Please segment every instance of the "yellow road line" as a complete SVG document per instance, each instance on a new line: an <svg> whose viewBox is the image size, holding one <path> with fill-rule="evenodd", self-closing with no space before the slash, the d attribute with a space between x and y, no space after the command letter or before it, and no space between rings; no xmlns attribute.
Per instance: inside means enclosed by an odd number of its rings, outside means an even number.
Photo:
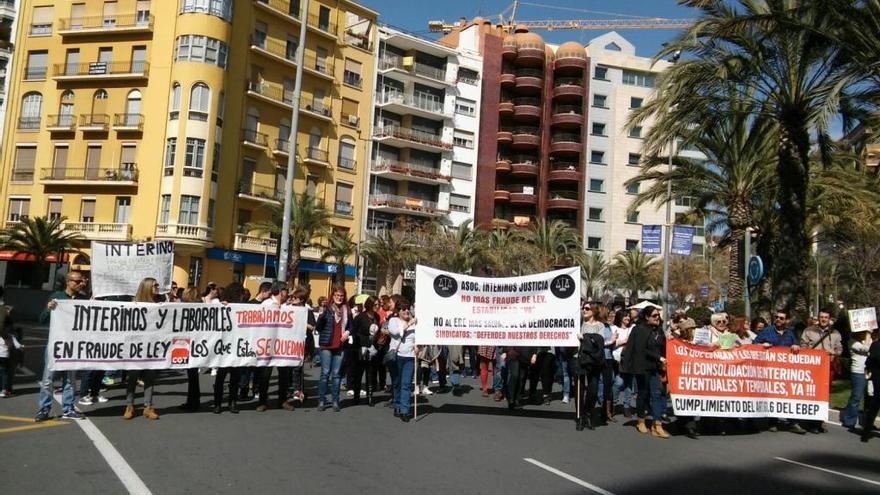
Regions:
<svg viewBox="0 0 880 495"><path fill-rule="evenodd" d="M4 421L25 422L30 423L34 421L33 417L6 416L4 416L0 415L0 421Z"/></svg>
<svg viewBox="0 0 880 495"><path fill-rule="evenodd" d="M65 421L60 421L51 420L38 423L28 425L5 428L0 429L0 434L4 433L8 433L29 430L45 428L70 424L69 422ZM32 418L30 421L33 422Z"/></svg>

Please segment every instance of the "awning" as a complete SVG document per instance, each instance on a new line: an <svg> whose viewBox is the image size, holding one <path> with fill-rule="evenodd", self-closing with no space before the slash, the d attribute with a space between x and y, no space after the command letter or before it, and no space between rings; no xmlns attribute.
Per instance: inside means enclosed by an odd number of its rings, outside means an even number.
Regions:
<svg viewBox="0 0 880 495"><path fill-rule="evenodd" d="M35 261L35 256L9 250L4 250L0 252L0 261ZM45 262L57 262L57 255L51 254L45 257ZM67 262L69 257L66 252L62 261Z"/></svg>

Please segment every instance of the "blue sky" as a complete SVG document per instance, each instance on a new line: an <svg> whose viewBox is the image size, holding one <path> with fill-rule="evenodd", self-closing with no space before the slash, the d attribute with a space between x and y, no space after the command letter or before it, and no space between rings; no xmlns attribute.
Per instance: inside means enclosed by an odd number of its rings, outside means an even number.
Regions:
<svg viewBox="0 0 880 495"><path fill-rule="evenodd" d="M675 0L618 0L614 2L594 0L535 0L528 2L521 2L515 18L524 20L561 19L592 19L638 17L656 17L679 18L694 17L693 9L679 6ZM499 13L506 10L513 2L506 0L434 0L430 1L416 0L359 0L360 3L379 12L381 22L429 37L427 26L428 20L444 20L450 23L463 16L469 19L479 15L497 22ZM653 56L663 43L676 35L677 30L620 30L620 34L635 44L638 55ZM571 40L585 43L605 32L599 31L563 30L565 31L539 31L546 41L557 43Z"/></svg>

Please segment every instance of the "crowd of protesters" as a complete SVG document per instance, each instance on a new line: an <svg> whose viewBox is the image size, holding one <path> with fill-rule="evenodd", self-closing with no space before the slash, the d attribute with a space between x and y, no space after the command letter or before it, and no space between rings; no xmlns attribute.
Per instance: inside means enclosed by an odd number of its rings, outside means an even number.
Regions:
<svg viewBox="0 0 880 495"><path fill-rule="evenodd" d="M415 339L416 314L411 302L399 295L349 297L343 287L333 287L329 298L320 297L314 305L308 288L289 289L287 284L263 282L253 297L239 282L222 287L210 282L203 291L173 287L170 293L162 295L158 281L148 277L142 281L132 301L213 304L247 303L271 307L306 306L308 316L305 358L302 366L200 369L187 369L187 400L178 408L191 413L201 410L200 373L210 373L214 379L211 412L221 414L225 400L229 413L239 413L239 403L255 400L258 413L270 409L270 383L273 372L277 373L277 407L292 412L307 400L303 366L321 367L317 390L317 409L339 412L344 406L375 405L382 399L403 422L411 421L413 397L433 395L432 388L459 396L464 392L463 377L477 379L482 397L505 403L512 412L527 404L544 405L552 403L554 386L561 385L561 401L569 405L573 398L577 431L617 422L620 414L640 432L662 440L670 437L669 429L692 438L708 433L725 435L733 431L784 430L799 434L826 432L821 421L670 417L666 396L666 343L669 338L723 350L749 344L787 348L794 353L806 348L828 352L832 375L839 373L845 344L828 311L819 311L818 318L796 333L788 311L775 311L772 322L719 312L700 322L676 312L665 326L659 309L651 304L640 310L583 301L578 347L416 346ZM852 391L840 423L854 431L861 427L861 441L868 441L880 404L880 341L868 331L847 335ZM80 372L79 405L107 402L100 389L121 380L126 386L125 420L136 417L135 394L138 386L143 387L143 417L159 420L153 392L162 373L148 370L123 372ZM85 417L75 404L77 371L43 372L36 421L50 419L54 379L61 379L62 416L73 419ZM60 299L88 299L87 280L79 271L66 273L64 289L52 294L41 319L45 323ZM0 321L0 392L11 395L11 376L3 372L12 352L20 345ZM341 391L346 390L347 401L343 404ZM874 394L868 393L870 381Z"/></svg>

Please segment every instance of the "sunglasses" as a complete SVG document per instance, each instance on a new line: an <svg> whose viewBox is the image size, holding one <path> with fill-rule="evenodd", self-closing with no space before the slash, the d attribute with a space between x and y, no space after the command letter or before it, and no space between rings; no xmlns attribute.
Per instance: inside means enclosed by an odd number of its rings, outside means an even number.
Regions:
<svg viewBox="0 0 880 495"><path fill-rule="evenodd" d="M72 282L78 284L80 284L86 282L82 279L69 279L68 282Z"/></svg>
<svg viewBox="0 0 880 495"><path fill-rule="evenodd" d="M652 314L648 317L653 318L659 318L660 316L660 314L658 313L654 313L656 314Z"/></svg>
<svg viewBox="0 0 880 495"><path fill-rule="evenodd" d="M778 320L784 320L787 318L784 316L776 316L775 319Z"/></svg>

